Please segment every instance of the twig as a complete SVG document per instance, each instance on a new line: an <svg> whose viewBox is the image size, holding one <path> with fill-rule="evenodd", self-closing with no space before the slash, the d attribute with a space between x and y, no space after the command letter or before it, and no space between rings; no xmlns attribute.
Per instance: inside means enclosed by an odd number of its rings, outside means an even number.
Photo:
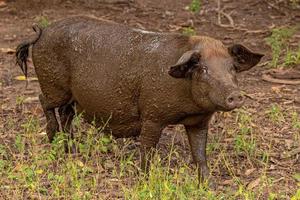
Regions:
<svg viewBox="0 0 300 200"><path fill-rule="evenodd" d="M220 13L227 18L230 24L230 26L234 27L234 22L231 16L223 11L221 9Z"/></svg>
<svg viewBox="0 0 300 200"><path fill-rule="evenodd" d="M283 154L283 158L287 158L291 157L300 153L300 147L297 148L292 150L284 155Z"/></svg>
<svg viewBox="0 0 300 200"><path fill-rule="evenodd" d="M281 14L286 16L286 13L281 10L280 8L273 4L265 0L264 1L264 2L274 9L276 10Z"/></svg>
<svg viewBox="0 0 300 200"><path fill-rule="evenodd" d="M217 0L217 7L216 11L218 15L218 21L216 25L217 25L224 28L229 28L240 31L245 31L246 33L250 33L257 34L269 32L269 30L250 30L245 28L239 27L236 26L233 19L230 14L224 12L224 8L221 9L221 0ZM229 22L229 24L223 24L222 21L222 14Z"/></svg>
<svg viewBox="0 0 300 200"><path fill-rule="evenodd" d="M220 0L218 0L217 3L217 7L218 7L217 11L218 15L218 25L222 27L229 27L234 28L235 26L234 27L234 22L231 16L223 11L221 8L221 4ZM223 24L221 20L221 15L225 16L229 22L229 24Z"/></svg>

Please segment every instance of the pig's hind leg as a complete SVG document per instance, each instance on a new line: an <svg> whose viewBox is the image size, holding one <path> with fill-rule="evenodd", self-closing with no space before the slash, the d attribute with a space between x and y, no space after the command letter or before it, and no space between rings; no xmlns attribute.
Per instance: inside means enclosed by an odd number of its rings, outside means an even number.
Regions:
<svg viewBox="0 0 300 200"><path fill-rule="evenodd" d="M74 109L74 103L69 103L65 105L60 107L58 111L59 111L60 120L62 129L63 132L68 133L69 137L72 141L72 145L70 149L69 146L66 142L65 148L67 152L77 153L76 152L76 148L73 142L74 136L71 127L72 121L75 114Z"/></svg>
<svg viewBox="0 0 300 200"><path fill-rule="evenodd" d="M60 108L64 106L70 101L71 97L71 93L70 93L60 90L54 88L49 84L46 86L47 90L45 90L45 85L41 84L41 87L42 93L39 97L44 113L46 117L47 122L46 131L50 142L52 142L55 136L56 132L60 131L59 130L59 126L58 121L55 114L55 108Z"/></svg>
<svg viewBox="0 0 300 200"><path fill-rule="evenodd" d="M39 96L39 99L44 112L46 119L47 123L46 127L46 131L49 141L52 142L55 135L55 133L59 131L59 125L55 115L55 108L49 108L49 107L45 98L41 93Z"/></svg>

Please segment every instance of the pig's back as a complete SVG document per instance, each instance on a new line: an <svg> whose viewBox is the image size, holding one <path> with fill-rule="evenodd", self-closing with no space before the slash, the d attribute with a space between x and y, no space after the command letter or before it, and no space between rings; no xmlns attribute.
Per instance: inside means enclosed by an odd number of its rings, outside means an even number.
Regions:
<svg viewBox="0 0 300 200"><path fill-rule="evenodd" d="M139 120L139 113L137 103L137 98L133 91L138 91L138 88L141 83L140 80L141 69L136 68L128 69L128 50L130 41L126 39L130 36L130 31L127 27L109 22L96 20L84 17L82 18L76 18L75 22L68 26L68 37L66 54L70 61L70 70L71 74L70 83L71 90L74 98L83 109L87 115L91 118L96 114L96 118L106 120L111 116L110 126L114 129L114 122L125 124L128 128L127 124L133 124ZM118 134L116 129L114 133ZM128 130L124 131L125 134Z"/></svg>

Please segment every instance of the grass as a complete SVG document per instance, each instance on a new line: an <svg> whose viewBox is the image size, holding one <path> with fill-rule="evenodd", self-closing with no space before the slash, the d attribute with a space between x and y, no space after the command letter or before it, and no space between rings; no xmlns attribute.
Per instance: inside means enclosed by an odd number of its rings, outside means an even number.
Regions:
<svg viewBox="0 0 300 200"><path fill-rule="evenodd" d="M206 185L198 185L196 166L189 164L190 152L182 152L182 145L175 145L175 136L171 138L165 153L162 149L156 150L148 176L140 172L138 148L130 148L136 143L131 139L115 139L105 133L106 121L100 128L82 122L82 117L79 113L73 121L73 130L76 135L75 139L69 142L69 147L74 143L81 152L76 154L65 153L64 148L67 135L61 132L57 134L52 145L48 144L44 130L39 118L34 116L24 117L20 127L14 125L18 119L11 118L5 126L16 131L10 143L0 143L0 195L2 199L9 199L13 197L17 199L130 199L163 199L207 199L211 200L228 199L287 199L286 194L281 194L274 189L274 179L268 172L270 165L270 153L273 147L270 143L261 158L259 155L262 150L256 137L255 118L243 108L227 116L228 119L232 118L236 128L229 131L234 138L233 142L226 145L220 135L216 136L208 145L210 167L214 175L213 179L220 185L220 181L229 180L231 184L220 187L215 191ZM254 166L260 170L251 181L241 175L241 171ZM294 128L298 129L299 118L297 113L293 113L291 120ZM275 116L279 112L277 108L270 111ZM259 187L252 182L259 178ZM292 197L297 200L299 191ZM228 149L231 145L234 149L234 153ZM236 167L238 162L241 167ZM249 188L249 184L255 185ZM272 115L267 112L267 116ZM239 160L246 157L247 159Z"/></svg>
<svg viewBox="0 0 300 200"><path fill-rule="evenodd" d="M235 137L234 146L237 153L241 153L242 152L249 156L250 157L255 153L256 145L256 141L253 135L252 120L252 119L249 113L248 113L244 110L240 109L237 115L236 120L236 121L238 125L238 129L237 133Z"/></svg>
<svg viewBox="0 0 300 200"><path fill-rule="evenodd" d="M37 17L36 17L35 21L36 21L39 26L39 27L44 28L48 27L50 24L50 22L46 16L39 16Z"/></svg>
<svg viewBox="0 0 300 200"><path fill-rule="evenodd" d="M267 114L269 119L273 122L276 123L281 123L285 121L285 119L284 115L282 111L282 108L277 104L272 104L269 109L269 110L266 111Z"/></svg>
<svg viewBox="0 0 300 200"><path fill-rule="evenodd" d="M183 27L182 30L182 34L186 35L187 36L191 36L196 35L196 30L195 32L194 28L190 27Z"/></svg>
<svg viewBox="0 0 300 200"><path fill-rule="evenodd" d="M200 11L201 7L201 0L192 0L188 7L188 10L194 13L198 13Z"/></svg>
<svg viewBox="0 0 300 200"><path fill-rule="evenodd" d="M292 37L296 30L296 28L292 28L289 27L285 28L276 28L272 30L272 35L265 39L267 43L271 48L272 52L272 59L270 63L270 66L275 68L278 67L280 57L283 53L285 45L286 46L288 39L290 39Z"/></svg>
<svg viewBox="0 0 300 200"><path fill-rule="evenodd" d="M283 28L276 28L272 30L272 34L268 37L265 40L270 47L271 47L272 53L272 59L270 63L271 68L286 67L292 67L297 66L300 62L300 42L298 48L299 49L294 49L293 51L288 42L293 36L299 28L300 27L287 27Z"/></svg>
<svg viewBox="0 0 300 200"><path fill-rule="evenodd" d="M300 64L300 43L297 51L292 51L288 49L287 48L286 54L283 65L286 66L294 66Z"/></svg>
<svg viewBox="0 0 300 200"><path fill-rule="evenodd" d="M139 176L137 183L132 189L124 188L125 199L159 199L163 200L174 199L199 199L202 195L211 199L215 199L216 195L202 187L199 189L197 186L198 183L196 174L191 174L191 170L187 165L183 165L177 169L171 171L170 166L165 167L162 163L162 157L161 159L157 152L154 157L154 161L151 166L149 176ZM172 153L169 154L172 155Z"/></svg>

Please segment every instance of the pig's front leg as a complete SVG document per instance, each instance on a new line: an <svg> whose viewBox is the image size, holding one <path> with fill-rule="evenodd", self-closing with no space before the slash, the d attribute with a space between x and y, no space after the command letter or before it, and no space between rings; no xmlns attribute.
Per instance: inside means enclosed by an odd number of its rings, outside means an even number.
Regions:
<svg viewBox="0 0 300 200"><path fill-rule="evenodd" d="M157 144L159 141L161 135L162 127L159 123L153 122L149 120L143 122L141 133L141 168L144 172L148 173L149 169L150 162Z"/></svg>
<svg viewBox="0 0 300 200"><path fill-rule="evenodd" d="M199 182L202 183L209 178L209 169L207 165L206 152L207 137L208 131L208 119L202 123L196 126L187 126L186 128L191 149L192 157L198 168L198 170Z"/></svg>

